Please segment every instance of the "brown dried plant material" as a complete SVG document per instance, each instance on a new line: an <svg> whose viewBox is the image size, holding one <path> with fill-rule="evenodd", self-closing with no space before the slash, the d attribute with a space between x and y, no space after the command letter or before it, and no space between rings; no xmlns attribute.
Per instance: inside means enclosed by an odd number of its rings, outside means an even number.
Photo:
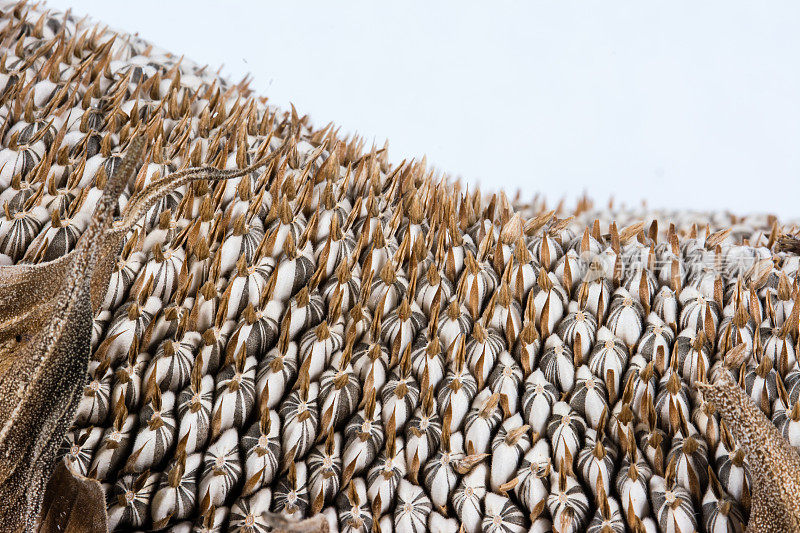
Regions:
<svg viewBox="0 0 800 533"><path fill-rule="evenodd" d="M38 516L46 486L52 470L57 450L72 422L83 388L88 366L93 312L103 299L113 264L128 230L163 194L190 181L227 179L251 172L266 163L269 157L261 158L253 165L242 170L224 171L206 167L186 169L159 180L131 199L123 213L121 224L111 225L118 198L136 169L148 140L140 134L132 139L121 165L107 183L92 219L73 252L58 260L42 264L11 266L0 269L0 421L0 521L1 530L31 530Z"/></svg>
<svg viewBox="0 0 800 533"><path fill-rule="evenodd" d="M781 235L777 240L777 248L779 251L783 251L791 253L800 253L800 238L794 235L790 235Z"/></svg>
<svg viewBox="0 0 800 533"><path fill-rule="evenodd" d="M63 533L107 533L107 516L104 495L101 485L98 481L80 475L72 471L63 460L58 462L46 488L38 531L42 533L58 532Z"/></svg>
<svg viewBox="0 0 800 533"><path fill-rule="evenodd" d="M109 493L107 525L113 531L272 528L286 532L346 528L471 532L498 526L512 531L562 529L742 531L754 486L744 474L744 451L709 403L695 401L694 380L711 383L724 363L736 367L747 392L796 445L800 404L786 401L788 387L796 397L800 298L797 228L768 217L594 205L585 196L572 213L563 205L485 193L431 172L423 161L390 165L385 149L365 151L363 138L342 139L334 124L316 130L307 116L282 111L204 68L137 39L25 2L0 8L0 94L4 123L0 153L0 318L8 402L25 403L24 419L47 378L85 382L74 420L60 448L70 470L99 480ZM127 204L94 242L105 254L95 258L86 297L36 377L19 372L39 365L40 349L27 347L61 315L59 300L79 257L90 207L119 171L120 158L137 132L146 132L147 165L130 177ZM19 510L44 486L45 475L15 472L60 434L61 425L42 432L38 419L15 431L19 441L5 447L7 505ZM68 514L84 505L47 492L41 527L85 529ZM510 455L491 447L502 419L513 416L537 431L538 438L518 439ZM175 192L180 180L226 177L269 153L277 153L266 168L233 186L200 182ZM43 404L51 427L72 416L68 384L65 401ZM76 363L93 310L91 374ZM31 529L33 511L8 512L7 529ZM751 528L784 510L755 513ZM261 405L268 407L270 431L257 420ZM593 377L577 388L577 373L584 366ZM499 445L508 448L517 433L507 431ZM706 491L715 475L724 489ZM747 350L727 350L744 341Z"/></svg>
<svg viewBox="0 0 800 533"><path fill-rule="evenodd" d="M719 412L722 419L745 452L752 478L752 502L749 522L746 531L765 533L795 531L800 530L800 457L797 452L784 438L772 423L727 372L722 372L713 384L696 383L708 402ZM731 361L741 361L744 345L738 345L729 356Z"/></svg>
<svg viewBox="0 0 800 533"><path fill-rule="evenodd" d="M282 147L243 169L223 171L212 167L195 167L176 172L152 183L143 190L131 197L122 214L121 220L110 225L97 238L97 247L110 252L100 255L90 283L92 308L96 313L104 296L112 270L125 236L139 219L165 194L191 181L204 180L213 181L230 179L246 175L263 166L283 152ZM0 330L19 313L50 300L63 285L77 251L77 245L75 250L52 261L40 264L20 264L0 266ZM121 166L114 175L124 179L121 174L129 170Z"/></svg>
<svg viewBox="0 0 800 533"><path fill-rule="evenodd" d="M32 266L13 280L15 290L30 297L24 301L33 302L32 307L24 307L12 301L3 306L4 321L0 326L0 462L0 528L6 531L32 531L38 516L47 483L53 470L56 453L72 421L83 388L89 360L92 318L90 283L99 256L112 253L103 237L110 225L118 197L141 156L145 141L141 136L132 140L119 170L107 184L90 223L75 249L73 257L54 297L48 299L31 296L28 292L41 290L38 286L30 283L28 275L48 266Z"/></svg>

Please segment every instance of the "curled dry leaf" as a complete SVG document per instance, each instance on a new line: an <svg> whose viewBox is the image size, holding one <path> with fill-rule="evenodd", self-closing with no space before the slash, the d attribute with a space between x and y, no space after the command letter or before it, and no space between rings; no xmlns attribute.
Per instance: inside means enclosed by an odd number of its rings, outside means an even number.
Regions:
<svg viewBox="0 0 800 533"><path fill-rule="evenodd" d="M72 421L83 388L89 360L92 319L90 284L99 256L115 253L103 237L110 226L118 197L141 156L145 141L143 137L134 137L118 172L108 181L89 225L76 246L63 278L41 288L33 280L40 279L48 265L34 265L10 274L10 284L30 308L14 301L4 301L3 321L0 325L0 452L0 528L6 531L32 531L39 513L46 486L52 472L57 451ZM3 283L3 293L8 294L7 283ZM54 296L48 292L56 287Z"/></svg>
<svg viewBox="0 0 800 533"><path fill-rule="evenodd" d="M116 224L111 223L118 198L136 169L148 140L144 135L133 136L121 165L108 181L89 225L72 252L50 263L0 266L0 425L0 530L31 530L38 516L47 483L52 472L57 450L72 422L83 389L89 361L93 312L102 300L124 237L138 219L164 194L190 181L227 179L247 174L264 164L282 150L276 150L268 157L261 157L255 164L241 170L223 171L208 167L189 168L156 181L132 197Z"/></svg>

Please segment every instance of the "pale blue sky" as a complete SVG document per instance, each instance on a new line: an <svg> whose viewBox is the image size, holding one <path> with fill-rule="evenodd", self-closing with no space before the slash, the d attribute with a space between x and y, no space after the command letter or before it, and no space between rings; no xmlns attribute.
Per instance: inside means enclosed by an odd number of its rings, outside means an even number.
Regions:
<svg viewBox="0 0 800 533"><path fill-rule="evenodd" d="M257 91L282 107L291 102L321 126L332 120L346 132L357 132L381 145L388 137L393 161L424 155L438 168L486 187L521 188L528 195L540 190L554 201L565 195L570 202L584 191L603 203L611 196L632 205L645 198L651 206L720 209L777 213L787 218L800 216L800 3L787 1L644 2L640 1L457 2L151 1L50 0L49 6L92 15L116 28L137 33L163 47L215 68L224 63L223 72L237 80L250 71Z"/></svg>

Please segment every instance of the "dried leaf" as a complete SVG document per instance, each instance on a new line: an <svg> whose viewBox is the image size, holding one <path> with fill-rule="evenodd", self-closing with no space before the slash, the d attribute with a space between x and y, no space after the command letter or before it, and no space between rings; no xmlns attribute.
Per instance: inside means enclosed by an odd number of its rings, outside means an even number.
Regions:
<svg viewBox="0 0 800 533"><path fill-rule="evenodd" d="M28 309L5 310L5 315L10 317L0 328L0 463L0 530L32 530L37 519L46 485L53 470L56 453L71 423L82 392L89 361L92 318L90 283L98 257L110 252L102 247L102 237L109 227L118 196L141 155L145 140L137 136L125 157L118 173L107 184L90 223L74 251L65 276L53 297L40 294L39 303ZM41 290L35 285L29 285L23 292ZM35 265L28 271L37 272L40 267Z"/></svg>
<svg viewBox="0 0 800 533"><path fill-rule="evenodd" d="M229 171L203 168L185 170L158 181L131 199L124 213L122 224L112 229L111 222L118 198L140 160L146 141L141 135L133 139L117 171L107 182L89 225L71 253L64 258L47 264L4 267L0 272L0 388L0 530L32 530L38 516L46 484L53 470L56 452L71 424L82 392L88 368L93 310L101 302L127 226L140 217L164 193L193 179L225 179L253 171L276 153L243 170Z"/></svg>
<svg viewBox="0 0 800 533"><path fill-rule="evenodd" d="M65 533L105 533L108 529L104 493L99 482L76 473L71 470L64 461L59 461L49 481L45 493L38 533L60 532Z"/></svg>

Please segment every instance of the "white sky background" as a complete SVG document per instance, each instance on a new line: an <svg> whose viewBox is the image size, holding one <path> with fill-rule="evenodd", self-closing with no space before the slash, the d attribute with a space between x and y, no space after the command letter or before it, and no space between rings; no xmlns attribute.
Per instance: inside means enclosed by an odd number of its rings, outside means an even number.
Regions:
<svg viewBox="0 0 800 533"><path fill-rule="evenodd" d="M345 132L356 132L381 146L388 137L392 161L423 156L437 168L487 188L521 189L528 196L540 191L554 202L565 196L570 206L583 191L604 204L611 196L632 206L645 199L651 207L729 209L737 213L773 212L785 217L800 218L800 3L788 1L643 2L639 1L458 2L154 1L49 0L49 6L90 15L116 28L136 33L162 47L224 71L234 82L251 72L255 91L284 109L291 102L321 127L333 120Z"/></svg>

